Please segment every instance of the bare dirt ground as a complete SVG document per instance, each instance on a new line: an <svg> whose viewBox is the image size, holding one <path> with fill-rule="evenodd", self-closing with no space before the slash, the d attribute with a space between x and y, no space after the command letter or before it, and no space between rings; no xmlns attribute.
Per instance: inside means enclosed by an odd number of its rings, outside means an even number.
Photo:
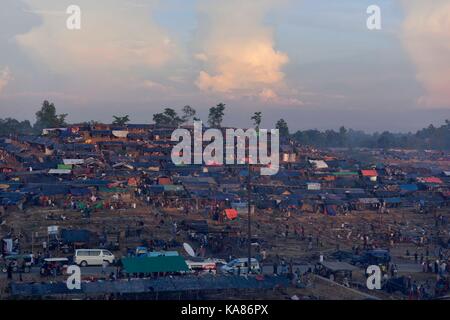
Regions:
<svg viewBox="0 0 450 320"><path fill-rule="evenodd" d="M296 263L317 263L321 253L325 255L338 249L349 250L356 245L363 246L362 236L368 235L370 243L382 248L389 248L393 259L398 262L412 263L414 253L425 254L428 248L430 260L436 258L435 246L431 244L418 245L410 241L390 243L389 236L392 232L399 231L403 234L422 234L427 240L439 236L447 240L449 236L449 226L435 226L435 219L433 214L418 214L412 209L397 210L391 209L388 215L374 212L355 212L346 215L330 216L314 213L294 213L289 217L279 212L257 211L252 215L252 235L261 240L261 248L267 252L266 263L270 263L277 255L287 261L291 259ZM118 257L126 254L127 249L142 244L142 240L159 239L168 240L173 238L172 225L174 221L179 222L184 219L207 219L212 228L223 228L226 224L238 231L237 235L245 238L247 234L247 219L245 214L234 221L216 222L198 213L183 214L181 210L175 208L158 210L145 206L138 206L137 209L107 210L92 213L91 218L83 218L80 212L46 208L30 208L23 212L7 212L3 217L4 222L0 227L0 235L4 236L13 229L14 235L20 235L22 251L35 252L42 250L42 243L47 237L47 226L58 225L60 229L87 229L98 234L103 232L120 234L120 252L113 252ZM295 294L302 299L365 299L362 295L317 279L312 287L301 289L283 289L256 294L259 299L265 297L269 298L288 299ZM126 228L131 230L142 228L142 237L124 237ZM435 275L416 273L411 275L418 281L433 280ZM248 248L235 246L232 251L234 256L246 256ZM49 212L67 217L64 221L45 220ZM175 239L180 243L188 241L187 233L179 232ZM450 220L450 213L447 209L436 212L436 216L443 215ZM379 298L385 299L400 298L379 293ZM5 281L0 279L0 292L4 291ZM24 275L24 281L32 280L34 275ZM184 253L182 247L169 248ZM365 280L362 272L354 277ZM309 244L308 236L312 238L312 249ZM301 226L304 230L304 239L301 234ZM245 297L245 293L240 293L238 297ZM406 251L410 251L410 256L406 256ZM293 234L296 228L298 235Z"/></svg>

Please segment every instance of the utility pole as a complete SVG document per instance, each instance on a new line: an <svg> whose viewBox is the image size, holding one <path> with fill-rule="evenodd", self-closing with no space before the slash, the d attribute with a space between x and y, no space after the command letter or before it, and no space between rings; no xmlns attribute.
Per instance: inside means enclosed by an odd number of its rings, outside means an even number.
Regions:
<svg viewBox="0 0 450 320"><path fill-rule="evenodd" d="M250 274L251 270L251 258L252 253L251 248L251 169L250 160L249 158L248 165L248 179L247 184L248 204L248 270L247 274Z"/></svg>

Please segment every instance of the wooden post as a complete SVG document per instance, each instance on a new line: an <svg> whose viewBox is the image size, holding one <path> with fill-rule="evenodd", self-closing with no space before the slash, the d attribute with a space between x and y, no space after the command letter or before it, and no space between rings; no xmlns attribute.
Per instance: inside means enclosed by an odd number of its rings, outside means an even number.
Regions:
<svg viewBox="0 0 450 320"><path fill-rule="evenodd" d="M249 158L248 165L248 181L247 185L248 201L248 266L247 275L249 275L251 271L251 253L252 255L251 248L251 169L250 160Z"/></svg>

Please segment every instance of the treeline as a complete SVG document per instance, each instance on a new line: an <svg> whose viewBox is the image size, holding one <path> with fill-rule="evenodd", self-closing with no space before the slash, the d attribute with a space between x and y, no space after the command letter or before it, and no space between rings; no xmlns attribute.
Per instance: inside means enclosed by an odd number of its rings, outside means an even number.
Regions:
<svg viewBox="0 0 450 320"><path fill-rule="evenodd" d="M354 148L358 147L375 148L399 148L422 149L433 149L450 150L450 121L446 120L444 125L437 127L432 125L414 133L393 133L386 131L380 133L378 132L371 134L341 127L339 131L329 130L324 131L314 130L308 130L298 131L291 136L301 144L319 147L347 147Z"/></svg>
<svg viewBox="0 0 450 320"><path fill-rule="evenodd" d="M387 131L380 133L378 132L371 134L342 127L337 131L331 130L320 131L315 129L311 130L300 130L294 133L290 133L288 124L284 119L280 119L273 125L278 129L282 137L289 137L304 145L319 147L340 147L355 148L359 147L374 148L384 148L439 149L450 150L450 121L446 120L444 125L437 127L431 125L414 133L392 133ZM44 101L39 111L36 112L36 120L33 125L27 120L21 122L13 118L0 119L0 136L38 134L45 128L65 127L67 114L57 114L54 104L47 101ZM157 125L162 127L166 126L175 127L198 120L196 110L190 106L186 105L178 112L171 108L165 108L162 112L153 114L153 122ZM210 127L221 128L225 114L226 104L220 103L209 109L207 122ZM119 126L125 125L131 121L129 115L121 116L114 115L112 123ZM262 122L262 112L256 112L249 118L253 123L253 127L258 130ZM94 121L90 121L85 124L97 123Z"/></svg>
<svg viewBox="0 0 450 320"><path fill-rule="evenodd" d="M53 103L47 102L49 101L44 101L40 110L35 113L36 120L33 126L29 120L19 121L15 119L11 118L0 119L0 136L23 135L40 134L43 128L50 128L65 127L67 124L65 120L68 114L56 114L56 109Z"/></svg>
<svg viewBox="0 0 450 320"><path fill-rule="evenodd" d="M4 119L0 119L0 136L17 135L28 135L33 133L33 128L29 120L21 121L19 121L15 119L11 118L6 118Z"/></svg>

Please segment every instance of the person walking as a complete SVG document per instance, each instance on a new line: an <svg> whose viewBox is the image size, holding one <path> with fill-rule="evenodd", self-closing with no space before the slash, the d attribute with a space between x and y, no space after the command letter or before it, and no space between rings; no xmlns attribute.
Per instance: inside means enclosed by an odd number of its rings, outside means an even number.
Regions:
<svg viewBox="0 0 450 320"><path fill-rule="evenodd" d="M103 261L102 264L102 272L101 270L102 275L105 275L106 273L106 269L108 265L108 262L107 261Z"/></svg>
<svg viewBox="0 0 450 320"><path fill-rule="evenodd" d="M7 278L8 280L12 280L12 268L11 263L9 263L7 269Z"/></svg>

